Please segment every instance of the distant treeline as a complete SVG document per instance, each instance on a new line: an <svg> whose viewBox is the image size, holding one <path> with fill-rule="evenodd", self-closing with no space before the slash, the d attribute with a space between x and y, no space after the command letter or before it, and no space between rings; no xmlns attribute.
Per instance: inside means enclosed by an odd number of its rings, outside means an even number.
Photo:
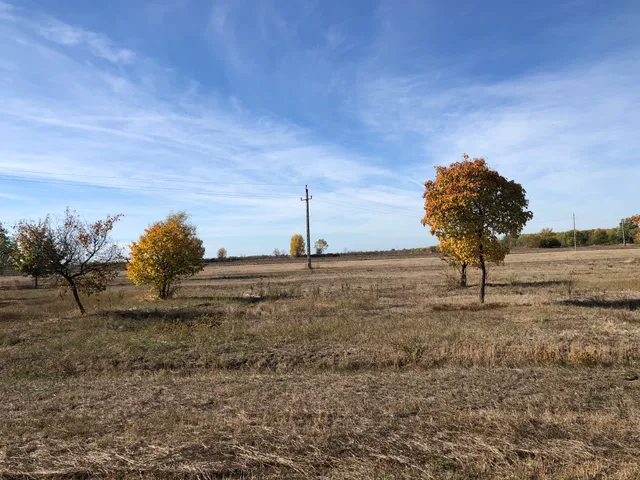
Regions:
<svg viewBox="0 0 640 480"><path fill-rule="evenodd" d="M511 248L549 248L574 247L574 231L555 232L549 228L544 228L539 233L523 234L515 238L507 235L500 240L502 244ZM429 256L440 252L437 246L415 248L367 251L346 251L339 253L311 254L312 259L363 259L384 257L386 258L420 256ZM606 245L623 244L622 227L614 228L604 229L600 228L588 230L576 230L576 238L578 246ZM306 262L306 255L298 258L283 254L277 256L268 255L230 256L223 259L211 258L205 258L204 263L215 263L219 262L230 263L238 262L277 263L285 261L296 262ZM640 230L637 224L625 220L624 225L624 237L627 243L640 243Z"/></svg>
<svg viewBox="0 0 640 480"><path fill-rule="evenodd" d="M338 253L311 254L312 259L336 260L343 259L350 259L357 260L382 257L387 258L403 258L413 256L429 256L438 253L437 246L401 249L363 251L346 251ZM294 257L284 254L277 255L266 255L230 256L224 259L212 258L205 258L204 263L228 263L239 262L244 263L248 262L265 263L295 262L300 263L306 262L306 256Z"/></svg>
<svg viewBox="0 0 640 480"><path fill-rule="evenodd" d="M588 230L577 230L575 233L576 242L578 246L584 246L616 244L640 242L638 235L638 226L630 221L625 221L623 225L624 229L624 241L623 238L623 230L622 226L606 229L600 228ZM537 233L529 234L523 234L515 238L507 235L501 241L504 245L509 247L542 248L574 247L574 234L573 230L560 232L554 232L551 228L546 228Z"/></svg>

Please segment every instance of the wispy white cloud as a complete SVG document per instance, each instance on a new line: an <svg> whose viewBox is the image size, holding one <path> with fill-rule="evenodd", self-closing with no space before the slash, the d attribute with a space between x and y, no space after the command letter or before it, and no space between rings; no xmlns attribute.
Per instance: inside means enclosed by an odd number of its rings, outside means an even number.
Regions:
<svg viewBox="0 0 640 480"><path fill-rule="evenodd" d="M101 143L114 149L130 149L140 154L146 148L171 158L189 157L188 168L202 173L206 167L228 172L233 168L293 184L309 179L349 182L357 182L366 177L387 174L383 169L370 167L365 158L334 145L314 140L310 131L264 116L251 116L229 106L233 103L219 98L203 97L191 89L186 97L179 89L159 92L167 101L161 101L149 94L142 77L158 74L152 68L137 75L125 77L74 62L42 45L32 53L32 58L20 68L37 72L40 67L55 70L57 75L49 78L44 75L36 85L28 85L4 97L0 111L16 133L28 129L59 129L74 138L72 147ZM92 49L82 39L90 35L85 31L57 22L55 39L60 43ZM37 91L58 92L58 97L38 96ZM19 48L14 58L21 57L28 46ZM18 81L22 72L13 74Z"/></svg>
<svg viewBox="0 0 640 480"><path fill-rule="evenodd" d="M43 24L39 26L38 31L42 36L51 41L64 46L73 47L84 47L95 56L103 58L113 63L129 64L133 62L135 57L134 53L128 49L115 46L111 40L106 36L85 30L81 28L72 26L52 18L50 18Z"/></svg>
<svg viewBox="0 0 640 480"><path fill-rule="evenodd" d="M0 19L10 20L14 18L13 12L15 11L15 7L12 5L8 3L1 1L0 2Z"/></svg>
<svg viewBox="0 0 640 480"><path fill-rule="evenodd" d="M34 179L34 188L69 192L69 186L59 182L75 182L79 187L111 185L136 200L128 205L110 197L109 190L98 189L92 198L82 197L80 206L89 211L103 211L102 199L109 199L109 206L134 214L122 222L120 236L132 235L141 215L150 220L172 210L184 208L194 211L194 218L219 219L219 228L202 230L249 235L257 230L288 235L301 218L299 196L305 183L324 185L348 191L349 187L393 177L393 173L384 168L372 165L371 158L318 138L313 131L273 116L252 113L236 100L213 94L203 95L194 83L183 79L137 54L116 46L111 40L83 29L48 19L42 24L24 17L9 24L11 40L3 48L8 60L17 66L5 77L14 85L0 94L0 163L5 173ZM136 57L136 66L124 72L74 60L73 54L86 51L115 63L125 63ZM356 210L332 223L332 230L351 229L360 219L364 222L376 215L383 219L387 213ZM66 192L43 209L58 209L75 198ZM317 214L334 215L342 207L317 205ZM221 11L218 26L224 29L224 15Z"/></svg>
<svg viewBox="0 0 640 480"><path fill-rule="evenodd" d="M347 37L341 30L337 25L331 25L326 31L325 35L327 47L332 50L339 50L344 47L347 42Z"/></svg>
<svg viewBox="0 0 640 480"><path fill-rule="evenodd" d="M12 194L3 192L0 192L0 198L3 198L9 200L24 200L26 197L19 195Z"/></svg>
<svg viewBox="0 0 640 480"><path fill-rule="evenodd" d="M220 3L213 6L210 13L209 24L209 28L211 32L211 47L221 58L225 59L228 64L235 72L246 73L250 68L250 62L247 56L243 55L237 32L234 24L231 19L232 11L232 5Z"/></svg>
<svg viewBox="0 0 640 480"><path fill-rule="evenodd" d="M161 27L167 23L165 22L174 22L176 15L181 15L188 11L190 6L188 0L151 0L153 1L146 2L143 8L144 14L148 22L155 28Z"/></svg>
<svg viewBox="0 0 640 480"><path fill-rule="evenodd" d="M556 207L568 211L585 206L590 200L591 192L604 188L620 188L602 181L615 165L626 180L637 171L640 140L636 133L640 127L640 122L634 113L640 108L640 89L636 81L640 74L640 65L635 60L640 51L636 50L592 62L566 65L554 71L535 73L493 82L470 79L463 85L446 88L434 75L394 76L372 75L360 85L359 115L368 128L384 136L390 142L410 142L423 160L406 166L407 171L420 171L425 178L433 177L431 166L458 160L462 153L486 157L491 165L528 186L534 207L548 207L545 197L556 196ZM606 213L598 209L591 212L594 223L606 221ZM626 212L610 210L609 215L614 218Z"/></svg>

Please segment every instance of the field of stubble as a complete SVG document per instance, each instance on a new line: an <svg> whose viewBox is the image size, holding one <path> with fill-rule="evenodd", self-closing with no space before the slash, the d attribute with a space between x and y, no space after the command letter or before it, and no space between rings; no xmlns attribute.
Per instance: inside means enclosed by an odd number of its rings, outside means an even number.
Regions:
<svg viewBox="0 0 640 480"><path fill-rule="evenodd" d="M0 477L38 476L57 477L268 478L417 478L640 479L640 249L512 254L504 267L490 269L487 304L478 306L475 272L469 289L456 289L454 273L436 258L318 262L311 273L300 263L261 265L213 265L185 283L174 300L157 301L122 277L112 290L87 300L88 315L78 316L70 299L52 288L30 289L27 279L0 278Z"/></svg>

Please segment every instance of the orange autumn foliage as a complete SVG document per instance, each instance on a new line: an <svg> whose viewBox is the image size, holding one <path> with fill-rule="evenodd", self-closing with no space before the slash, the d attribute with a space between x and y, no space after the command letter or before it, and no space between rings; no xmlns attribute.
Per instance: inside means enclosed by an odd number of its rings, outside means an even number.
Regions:
<svg viewBox="0 0 640 480"><path fill-rule="evenodd" d="M636 239L639 243L640 241L640 215L634 215L629 218L630 222L631 222L639 227L639 228L636 234Z"/></svg>
<svg viewBox="0 0 640 480"><path fill-rule="evenodd" d="M528 220L534 216L527 208L528 203L522 186L501 176L497 171L489 169L484 159L475 157L472 161L465 153L462 161L454 163L448 167L436 166L436 179L425 182L424 203L425 214L422 220L422 224L430 227L430 233L439 239L441 252L454 264L462 265L467 264L483 269L483 279L481 285L480 300L484 302L485 262L501 263L509 250L499 243L499 235L518 235Z"/></svg>

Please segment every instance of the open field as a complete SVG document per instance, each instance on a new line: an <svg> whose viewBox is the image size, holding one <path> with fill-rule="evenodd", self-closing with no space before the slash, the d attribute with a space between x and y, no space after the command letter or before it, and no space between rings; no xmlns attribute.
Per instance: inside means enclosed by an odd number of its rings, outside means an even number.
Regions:
<svg viewBox="0 0 640 480"><path fill-rule="evenodd" d="M296 263L209 265L201 274L185 282L175 299L160 302L122 277L114 288L85 302L89 314L79 317L70 296L61 297L55 288L30 289L28 279L0 278L0 474L7 476L128 476L226 478L425 478L640 479L640 248L529 253L509 256L504 267L490 269L486 305L477 305L476 272L470 273L470 289L455 288L455 273L436 257L319 262L311 273Z"/></svg>

